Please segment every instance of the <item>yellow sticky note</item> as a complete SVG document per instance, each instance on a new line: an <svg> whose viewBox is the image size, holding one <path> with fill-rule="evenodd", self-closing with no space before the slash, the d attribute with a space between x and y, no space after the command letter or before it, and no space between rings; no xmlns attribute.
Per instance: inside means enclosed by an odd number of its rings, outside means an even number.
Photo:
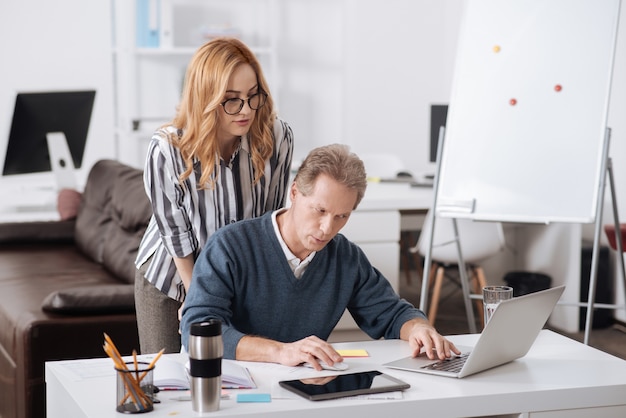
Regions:
<svg viewBox="0 0 626 418"><path fill-rule="evenodd" d="M338 353L343 357L369 357L369 356L368 352L364 349L346 349L342 350L337 350Z"/></svg>

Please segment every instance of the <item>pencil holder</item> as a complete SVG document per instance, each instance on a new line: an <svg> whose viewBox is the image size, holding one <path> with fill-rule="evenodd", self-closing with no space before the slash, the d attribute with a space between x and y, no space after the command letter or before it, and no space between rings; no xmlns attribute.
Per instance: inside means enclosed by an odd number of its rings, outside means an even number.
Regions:
<svg viewBox="0 0 626 418"><path fill-rule="evenodd" d="M126 369L121 369L116 366L116 377L117 393L116 398L117 402L116 411L123 413L139 413L148 412L153 410L153 376L154 366L150 367L148 363L142 362L126 362Z"/></svg>

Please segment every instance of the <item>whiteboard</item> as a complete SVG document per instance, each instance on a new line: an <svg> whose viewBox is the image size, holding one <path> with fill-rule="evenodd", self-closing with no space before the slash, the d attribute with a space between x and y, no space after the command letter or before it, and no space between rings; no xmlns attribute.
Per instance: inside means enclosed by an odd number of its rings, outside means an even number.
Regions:
<svg viewBox="0 0 626 418"><path fill-rule="evenodd" d="M594 221L601 177L604 173L603 153L620 4L618 0L467 0L455 66L453 86L438 177L437 214L483 220L544 223L553 222L589 223Z"/></svg>

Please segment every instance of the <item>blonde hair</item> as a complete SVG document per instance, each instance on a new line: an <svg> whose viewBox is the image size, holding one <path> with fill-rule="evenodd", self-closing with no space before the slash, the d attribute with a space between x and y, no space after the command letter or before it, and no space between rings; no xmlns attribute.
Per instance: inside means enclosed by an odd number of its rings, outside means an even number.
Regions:
<svg viewBox="0 0 626 418"><path fill-rule="evenodd" d="M259 181L264 173L265 162L273 153L273 125L275 117L273 101L259 62L251 50L242 42L233 38L216 38L206 43L197 50L191 60L187 69L181 100L175 117L172 122L175 127L184 129L182 136L169 138L171 142L179 148L186 167L180 178L181 183L192 174L194 157L201 163L202 171L199 183L200 188L214 188L219 162L219 145L216 139L219 123L220 104L224 99L230 77L238 66L245 64L251 65L257 76L258 89L268 95L265 105L257 110L248 134L255 184Z"/></svg>

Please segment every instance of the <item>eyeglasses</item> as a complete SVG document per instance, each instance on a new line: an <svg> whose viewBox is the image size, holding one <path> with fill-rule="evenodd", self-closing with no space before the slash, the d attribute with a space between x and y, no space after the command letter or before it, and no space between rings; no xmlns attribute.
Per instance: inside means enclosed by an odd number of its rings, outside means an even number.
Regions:
<svg viewBox="0 0 626 418"><path fill-rule="evenodd" d="M263 92L259 92L252 95L246 100L238 98L233 98L225 100L221 104L227 114L232 115L238 114L243 108L245 102L247 101L249 107L253 110L257 110L263 106L266 102L267 98L267 94Z"/></svg>

